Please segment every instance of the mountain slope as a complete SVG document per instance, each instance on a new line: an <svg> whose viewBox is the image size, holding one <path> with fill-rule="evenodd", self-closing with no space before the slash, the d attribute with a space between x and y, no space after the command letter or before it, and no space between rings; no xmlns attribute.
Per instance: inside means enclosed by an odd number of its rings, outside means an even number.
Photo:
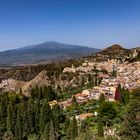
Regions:
<svg viewBox="0 0 140 140"><path fill-rule="evenodd" d="M13 50L6 51L4 52L0 52L0 65L5 65L12 64L10 65L16 64L14 65L23 64L29 64L38 63L44 61L49 61L47 62L53 61L72 58L75 58L83 56L94 53L100 50L92 48L90 48L85 46L75 45L69 45L56 42L52 41L49 42L47 42L40 44L35 45L22 48Z"/></svg>
<svg viewBox="0 0 140 140"><path fill-rule="evenodd" d="M107 55L105 54L110 55L108 54L115 55L124 53L128 51L128 49L123 48L121 45L115 44L111 46L106 48L105 49L101 51L101 54Z"/></svg>

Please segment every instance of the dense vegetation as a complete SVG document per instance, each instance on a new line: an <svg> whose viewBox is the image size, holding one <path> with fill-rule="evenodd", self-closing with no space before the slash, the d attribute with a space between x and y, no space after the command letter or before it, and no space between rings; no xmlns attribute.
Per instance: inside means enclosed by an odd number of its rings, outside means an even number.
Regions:
<svg viewBox="0 0 140 140"><path fill-rule="evenodd" d="M130 94L127 90L123 89L119 86L118 89L118 93L115 98L117 102L111 102L105 101L104 95L101 95L99 101L94 100L87 103L81 104L77 104L73 98L73 105L64 111L60 108L58 104L50 106L50 101L56 100L59 101L59 96L53 91L51 87L44 86L42 89L38 87L32 90L31 97L28 98L22 95L22 93L17 94L15 93L5 93L0 95L0 139L5 140L27 140L25 139L34 140L59 140L57 139L66 140L75 140L73 139L82 140L107 139L116 139L120 138L126 140L139 140L140 134L140 95L140 89L136 89ZM86 119L80 122L80 125L77 121L75 116L87 112L93 113L97 110L98 115ZM116 132L111 136L107 137L108 130L112 130Z"/></svg>

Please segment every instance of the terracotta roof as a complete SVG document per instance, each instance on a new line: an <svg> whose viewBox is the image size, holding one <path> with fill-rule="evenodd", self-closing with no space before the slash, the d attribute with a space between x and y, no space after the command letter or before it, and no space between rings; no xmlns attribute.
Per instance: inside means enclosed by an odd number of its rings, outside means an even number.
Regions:
<svg viewBox="0 0 140 140"><path fill-rule="evenodd" d="M86 114L81 114L77 116L81 119L87 119L85 118L90 117L94 115L93 113L84 113Z"/></svg>

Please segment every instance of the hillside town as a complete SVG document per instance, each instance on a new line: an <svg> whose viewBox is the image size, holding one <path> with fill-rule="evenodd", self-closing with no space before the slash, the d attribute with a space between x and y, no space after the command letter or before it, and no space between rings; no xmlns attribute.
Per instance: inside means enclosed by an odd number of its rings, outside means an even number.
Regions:
<svg viewBox="0 0 140 140"><path fill-rule="evenodd" d="M83 90L82 93L75 93L76 100L78 104L85 102L87 102L94 99L97 100L98 100L101 94L104 94L106 98L107 101L115 101L115 95L118 85L120 84L122 88L128 89L130 92L135 88L139 87L140 85L140 62L128 63L129 62L121 63L119 61L113 60L108 60L110 61L102 62L90 62L86 61L81 65L83 66L75 67L72 65L70 68L66 67L63 72L74 72L72 73L79 72L85 73L87 72L91 72L93 68L95 68L99 70L104 70L108 71L108 74L106 74L100 73L98 76L103 78L101 83L99 86L95 86L92 88ZM71 105L72 103L72 98L70 98L65 101L59 103L62 108L65 109L66 109L66 107ZM110 73L113 71L114 71L116 72L116 76L112 76Z"/></svg>

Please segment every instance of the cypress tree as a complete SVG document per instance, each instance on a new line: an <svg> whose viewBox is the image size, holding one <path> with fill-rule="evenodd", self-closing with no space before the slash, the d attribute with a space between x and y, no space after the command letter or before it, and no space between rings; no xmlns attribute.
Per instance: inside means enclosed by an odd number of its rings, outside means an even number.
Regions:
<svg viewBox="0 0 140 140"><path fill-rule="evenodd" d="M55 133L53 123L52 119L50 122L50 127L49 140L57 140L56 136L55 138Z"/></svg>
<svg viewBox="0 0 140 140"><path fill-rule="evenodd" d="M48 90L46 85L44 85L43 96L43 98L47 100L48 101L49 100L48 97Z"/></svg>
<svg viewBox="0 0 140 140"><path fill-rule="evenodd" d="M62 109L58 106L60 105L55 105L54 107L53 105L52 111L52 115L54 127L56 131L59 131L60 129L60 123L63 123L65 118L65 116L63 114Z"/></svg>
<svg viewBox="0 0 140 140"><path fill-rule="evenodd" d="M35 90L35 97L38 98L39 98L39 89L38 85L36 85Z"/></svg>
<svg viewBox="0 0 140 140"><path fill-rule="evenodd" d="M17 116L15 128L15 135L17 140L22 140L22 132L21 119L21 114L19 106L18 107Z"/></svg>
<svg viewBox="0 0 140 140"><path fill-rule="evenodd" d="M3 134L6 130L6 120L7 112L5 104L5 102L4 98L1 97L0 104L0 140L1 138L3 135Z"/></svg>
<svg viewBox="0 0 140 140"><path fill-rule="evenodd" d="M43 131L42 138L44 140L49 140L49 136L50 128L50 122L47 122L45 126L44 133Z"/></svg>
<svg viewBox="0 0 140 140"><path fill-rule="evenodd" d="M41 133L44 132L45 127L46 123L50 121L51 115L51 109L48 103L48 101L44 101L42 104L40 115L40 123L39 124Z"/></svg>
<svg viewBox="0 0 140 140"><path fill-rule="evenodd" d="M130 100L130 95L129 91L124 89L121 93L122 97L122 101L124 105L128 104Z"/></svg>
<svg viewBox="0 0 140 140"><path fill-rule="evenodd" d="M43 99L43 90L41 86L39 89L39 99Z"/></svg>
<svg viewBox="0 0 140 140"><path fill-rule="evenodd" d="M74 115L72 122L71 126L72 124L71 129L71 138L74 139L78 136L78 128L77 121Z"/></svg>
<svg viewBox="0 0 140 140"><path fill-rule="evenodd" d="M65 121L64 132L66 133L70 125L70 119L68 118L67 117Z"/></svg>
<svg viewBox="0 0 140 140"><path fill-rule="evenodd" d="M55 100L56 99L56 95L52 88L52 86L48 86L45 94L46 94L49 101Z"/></svg>
<svg viewBox="0 0 140 140"><path fill-rule="evenodd" d="M80 85L81 83L81 88L83 88L85 83L85 80L83 76L81 79Z"/></svg>
<svg viewBox="0 0 140 140"><path fill-rule="evenodd" d="M30 94L32 99L35 99L36 97L36 93L35 89L32 88L31 90L31 94Z"/></svg>
<svg viewBox="0 0 140 140"><path fill-rule="evenodd" d="M105 97L104 94L101 94L99 100L99 105L100 105L105 101Z"/></svg>
<svg viewBox="0 0 140 140"><path fill-rule="evenodd" d="M12 118L11 107L12 106L8 105L7 112L7 131L11 131L12 129Z"/></svg>
<svg viewBox="0 0 140 140"><path fill-rule="evenodd" d="M27 104L24 102L22 105L22 132L23 130L22 137L24 139L26 139L28 134L29 134L30 130L29 129L28 121L27 110Z"/></svg>
<svg viewBox="0 0 140 140"><path fill-rule="evenodd" d="M35 101L34 107L34 111L35 123L35 130L37 134L39 131L39 124L40 110L40 103L38 99Z"/></svg>
<svg viewBox="0 0 140 140"><path fill-rule="evenodd" d="M31 133L35 132L35 120L34 116L33 103L31 99L30 99L27 104L27 120L29 128L29 130Z"/></svg>
<svg viewBox="0 0 140 140"><path fill-rule="evenodd" d="M99 116L98 119L98 135L99 137L103 137L104 135L103 125L101 116Z"/></svg>
<svg viewBox="0 0 140 140"><path fill-rule="evenodd" d="M74 105L78 105L77 101L75 96L73 94L72 103Z"/></svg>

